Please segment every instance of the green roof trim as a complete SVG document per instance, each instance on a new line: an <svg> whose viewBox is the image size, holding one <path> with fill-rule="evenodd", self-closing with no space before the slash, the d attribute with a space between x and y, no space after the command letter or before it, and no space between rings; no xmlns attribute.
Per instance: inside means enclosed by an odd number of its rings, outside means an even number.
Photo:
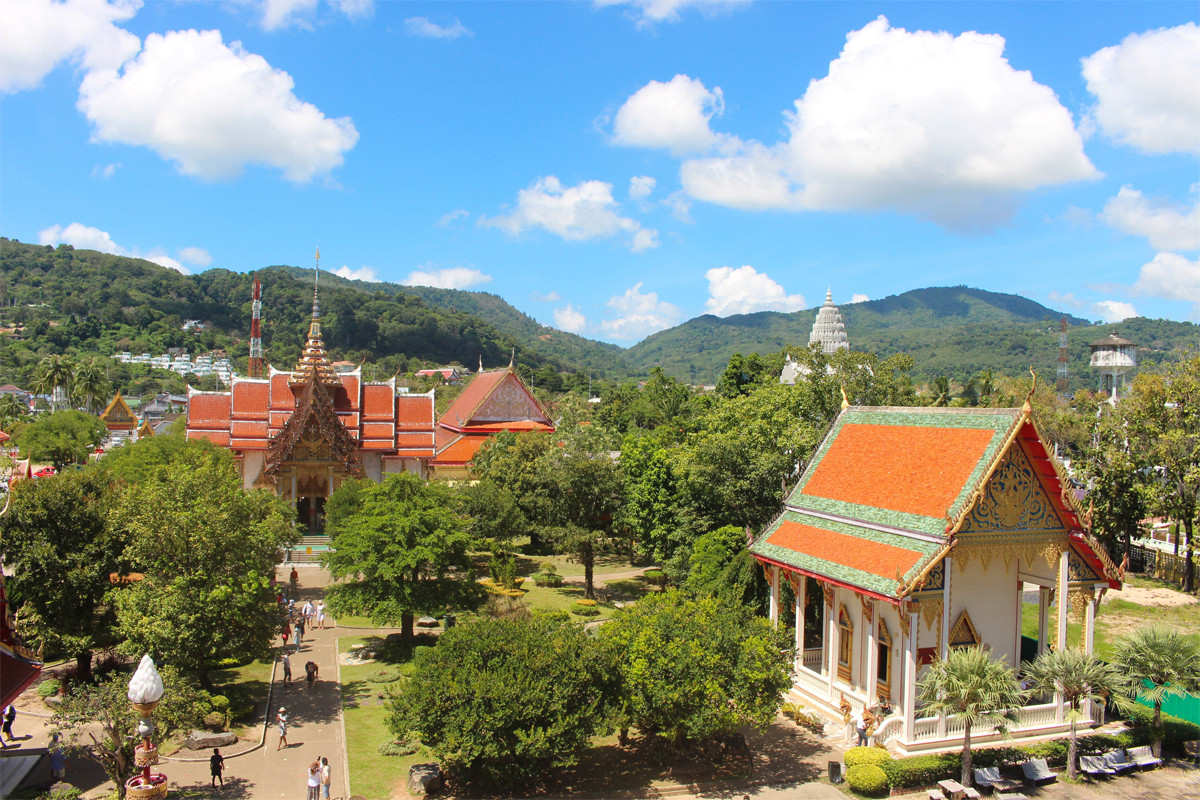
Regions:
<svg viewBox="0 0 1200 800"><path fill-rule="evenodd" d="M862 588L886 597L896 597L898 588L895 576L880 576L842 564L835 560L840 554L832 551L826 558L797 552L788 548L768 543L768 539L786 522L813 527L871 542L895 547L919 554L917 561L903 576L906 582L912 580L942 548L942 544L900 534L886 532L827 519L789 510L780 515L756 540L750 547L752 553L782 564L798 568L810 573Z"/></svg>
<svg viewBox="0 0 1200 800"><path fill-rule="evenodd" d="M886 526L944 537L948 516L957 519L970 501L974 491L997 458L1013 430L1022 420L1021 409L898 408L892 407L851 407L842 411L809 463L787 502L788 508L800 510L806 509ZM804 489L834 444L844 426L849 424L991 430L992 438L951 505L943 517L931 517L803 494Z"/></svg>

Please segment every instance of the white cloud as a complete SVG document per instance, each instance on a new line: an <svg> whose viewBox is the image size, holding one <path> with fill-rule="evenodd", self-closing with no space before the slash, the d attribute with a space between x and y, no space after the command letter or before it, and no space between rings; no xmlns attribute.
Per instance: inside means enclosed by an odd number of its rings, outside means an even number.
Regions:
<svg viewBox="0 0 1200 800"><path fill-rule="evenodd" d="M746 265L735 269L727 266L710 269L704 274L709 284L709 297L706 303L706 312L721 317L767 310L791 312L804 308L807 303L801 294L788 295L783 287L764 273L760 273L751 266Z"/></svg>
<svg viewBox="0 0 1200 800"><path fill-rule="evenodd" d="M350 269L346 264L332 273L350 280L370 282L378 282L376 270L372 267L368 266L364 266L357 269Z"/></svg>
<svg viewBox="0 0 1200 800"><path fill-rule="evenodd" d="M39 243L45 245L68 244L76 248L87 249L118 255L144 259L185 274L190 272L180 261L167 255L160 247L143 254L138 248L128 249L117 244L108 233L97 228L74 222L66 226L53 225L38 232ZM190 252L206 252L197 248L184 248Z"/></svg>
<svg viewBox="0 0 1200 800"><path fill-rule="evenodd" d="M1056 291L1050 291L1047 295L1047 299L1051 302L1058 304L1062 304L1077 310L1083 308L1084 302L1076 297L1072 292L1060 293Z"/></svg>
<svg viewBox="0 0 1200 800"><path fill-rule="evenodd" d="M867 302L871 299L868 295L860 293L854 293L848 304L855 304L865 302Z"/></svg>
<svg viewBox="0 0 1200 800"><path fill-rule="evenodd" d="M665 149L677 156L706 152L718 144L721 138L708 127L710 119L723 113L724 103L721 88L708 90L701 81L679 74L667 83L652 81L628 98L616 114L612 142L619 145Z"/></svg>
<svg viewBox="0 0 1200 800"><path fill-rule="evenodd" d="M547 294L543 294L535 291L531 293L531 298L538 302L556 302L562 299L558 292L553 290Z"/></svg>
<svg viewBox="0 0 1200 800"><path fill-rule="evenodd" d="M435 224L438 227L447 227L459 220L468 216L469 212L464 209L456 209L442 216Z"/></svg>
<svg viewBox="0 0 1200 800"><path fill-rule="evenodd" d="M359 136L350 118L329 119L313 105L300 101L293 92L294 82L286 72L272 68L261 56L246 52L237 41L226 47L219 32L190 30L148 35L141 54L121 71L106 70L89 73L82 82L78 105L93 125L93 140L149 147L165 158L177 162L180 172L210 180L236 178L248 163L280 168L287 179L300 184L343 164L343 153L355 146Z"/></svg>
<svg viewBox="0 0 1200 800"><path fill-rule="evenodd" d="M693 224L694 220L690 214L692 203L691 199L681 190L673 193L661 203L670 210L672 216L679 221L688 224Z"/></svg>
<svg viewBox="0 0 1200 800"><path fill-rule="evenodd" d="M651 194L656 186L656 181L653 177L645 176L633 176L630 181L629 196L634 199L643 200Z"/></svg>
<svg viewBox="0 0 1200 800"><path fill-rule="evenodd" d="M318 11L319 0L259 0L258 4L261 8L261 26L268 31L289 27L312 28ZM328 0L327 4L336 12L344 14L352 19L362 18L372 14L375 0Z"/></svg>
<svg viewBox="0 0 1200 800"><path fill-rule="evenodd" d="M1105 223L1125 233L1146 237L1153 249L1173 251L1181 250L1188 251L1200 249L1200 202L1194 203L1190 208L1186 208L1151 202L1138 190L1126 185L1121 188L1117 196L1109 200L1099 216Z"/></svg>
<svg viewBox="0 0 1200 800"><path fill-rule="evenodd" d="M1095 303L1092 307L1092 313L1098 316L1106 323L1113 323L1120 322L1126 319L1139 316L1135 307L1130 303L1112 300L1105 300Z"/></svg>
<svg viewBox="0 0 1200 800"><path fill-rule="evenodd" d="M96 165L93 169L91 174L93 178L97 178L110 179L123 164L117 162L104 165Z"/></svg>
<svg viewBox="0 0 1200 800"><path fill-rule="evenodd" d="M681 10L691 7L696 8L706 14L710 14L734 7L748 4L752 0L594 0L596 5L602 7L621 5L633 6L633 16L638 22L638 27L647 27L662 21L677 21Z"/></svg>
<svg viewBox="0 0 1200 800"><path fill-rule="evenodd" d="M14 92L35 87L63 60L74 60L86 70L114 69L138 52L140 44L138 37L114 24L132 18L141 6L140 0L66 0L62 2L47 0L2 0L0 7L0 92Z"/></svg>
<svg viewBox="0 0 1200 800"><path fill-rule="evenodd" d="M1174 300L1182 300L1194 304L1192 317L1200 319L1200 260L1190 260L1179 254L1167 252L1160 252L1155 255L1154 259L1141 267L1138 279L1133 288L1134 294Z"/></svg>
<svg viewBox="0 0 1200 800"><path fill-rule="evenodd" d="M472 32L468 29L456 18L450 25L440 25L424 17L412 17L404 20L405 27L411 35L430 38L454 39L463 36L473 36Z"/></svg>
<svg viewBox="0 0 1200 800"><path fill-rule="evenodd" d="M492 277L475 268L459 267L451 267L440 269L422 269L411 272L401 283L407 285L454 289L464 289L492 281Z"/></svg>
<svg viewBox="0 0 1200 800"><path fill-rule="evenodd" d="M1049 88L1035 82L1029 72L1014 70L1005 58L1003 37L972 32L958 35L891 28L883 16L847 36L847 43L823 79L813 80L786 119L791 138L774 146L731 138L722 142L720 155L686 161L680 169L684 189L695 199L746 209L893 210L922 217L955 230L982 230L1008 220L1016 209L1017 192L1097 177L1070 116Z"/></svg>
<svg viewBox="0 0 1200 800"><path fill-rule="evenodd" d="M561 330L574 333L580 333L586 328L587 322L585 315L571 304L567 306L555 309L553 313L555 326Z"/></svg>
<svg viewBox="0 0 1200 800"><path fill-rule="evenodd" d="M613 200L611 184L596 180L584 181L573 187L565 187L554 175L537 179L533 184L518 193L517 207L511 214L480 218L479 225L499 228L515 236L527 230L538 228L548 231L568 241L580 241L597 238L606 238L623 233L629 235L631 249L635 252L657 246L657 231L642 228L638 221L618 215L620 205Z"/></svg>
<svg viewBox="0 0 1200 800"><path fill-rule="evenodd" d="M212 262L212 257L205 248L194 247L180 248L179 255L180 260L188 264L201 267L208 267Z"/></svg>
<svg viewBox="0 0 1200 800"><path fill-rule="evenodd" d="M1128 35L1119 45L1106 47L1080 61L1088 89L1098 100L1090 114L1102 130L1115 140L1149 152L1162 153L1178 151L1200 153L1200 26L1190 22L1181 26Z"/></svg>
<svg viewBox="0 0 1200 800"><path fill-rule="evenodd" d="M601 328L612 338L620 340L639 340L653 333L675 325L682 319L682 313L679 308L665 301L659 301L657 293L653 292L641 293L642 282L638 282L623 294L611 297L607 302L607 306L617 312L618 317L601 321Z"/></svg>

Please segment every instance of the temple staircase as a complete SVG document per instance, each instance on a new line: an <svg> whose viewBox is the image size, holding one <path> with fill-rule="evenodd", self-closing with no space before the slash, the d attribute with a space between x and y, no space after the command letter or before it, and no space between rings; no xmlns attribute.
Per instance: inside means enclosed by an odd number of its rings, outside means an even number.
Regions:
<svg viewBox="0 0 1200 800"><path fill-rule="evenodd" d="M330 549L328 536L323 534L303 536L299 543L284 552L283 563L298 564L310 563L315 564L319 563L324 553Z"/></svg>

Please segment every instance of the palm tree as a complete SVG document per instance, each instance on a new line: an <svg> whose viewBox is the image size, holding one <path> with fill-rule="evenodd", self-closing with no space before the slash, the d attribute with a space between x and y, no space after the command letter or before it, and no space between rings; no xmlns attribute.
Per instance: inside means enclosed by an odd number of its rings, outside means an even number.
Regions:
<svg viewBox="0 0 1200 800"><path fill-rule="evenodd" d="M19 418L28 412L28 406L23 403L15 396L11 394L0 396L0 429L6 429L11 432L13 427Z"/></svg>
<svg viewBox="0 0 1200 800"><path fill-rule="evenodd" d="M73 393L76 401L82 401L85 410L94 414L98 406L97 401L107 397L111 387L105 367L98 358L92 357L80 363L73 376Z"/></svg>
<svg viewBox="0 0 1200 800"><path fill-rule="evenodd" d="M1002 732L1006 730L1006 721L1016 721L1016 712L1023 704L1024 696L1015 670L1002 662L992 659L988 653L977 647L951 649L946 659L934 661L918 683L918 695L927 713L959 716L964 722L961 784L970 787L972 775L971 730L976 725L993 725Z"/></svg>
<svg viewBox="0 0 1200 800"><path fill-rule="evenodd" d="M62 396L69 397L74 371L74 364L70 357L56 354L46 356L39 362L33 382L34 393L50 395L52 410L57 410L61 390Z"/></svg>
<svg viewBox="0 0 1200 800"><path fill-rule="evenodd" d="M1075 778L1077 770L1077 744L1076 723L1084 717L1081 710L1082 704L1089 701L1103 702L1123 690L1126 680L1121 674L1095 656L1077 649L1045 650L1025 670L1025 675L1033 694L1059 694L1068 707L1066 718L1070 724L1070 736L1067 760L1068 777Z"/></svg>
<svg viewBox="0 0 1200 800"><path fill-rule="evenodd" d="M932 383L931 386L935 399L932 405L936 407L943 407L949 405L951 388L949 378L943 375L935 378Z"/></svg>
<svg viewBox="0 0 1200 800"><path fill-rule="evenodd" d="M1116 640L1110 664L1128 680L1124 691L1130 699L1140 697L1152 703L1154 710L1153 720L1154 752L1161 757L1162 729L1161 709L1164 698L1169 695L1181 695L1200 692L1200 644L1177 632L1156 626L1139 629Z"/></svg>

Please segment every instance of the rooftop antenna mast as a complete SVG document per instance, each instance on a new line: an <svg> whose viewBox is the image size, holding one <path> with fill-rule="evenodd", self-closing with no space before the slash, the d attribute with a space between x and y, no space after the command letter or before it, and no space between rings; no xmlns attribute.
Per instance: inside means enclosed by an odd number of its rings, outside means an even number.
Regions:
<svg viewBox="0 0 1200 800"><path fill-rule="evenodd" d="M256 276L253 281L251 330L248 367L249 377L254 378L262 378L263 362L263 350L261 336L261 282Z"/></svg>
<svg viewBox="0 0 1200 800"><path fill-rule="evenodd" d="M1056 382L1056 389L1059 394L1066 394L1068 390L1068 346L1067 323L1065 316L1061 318L1059 340Z"/></svg>

